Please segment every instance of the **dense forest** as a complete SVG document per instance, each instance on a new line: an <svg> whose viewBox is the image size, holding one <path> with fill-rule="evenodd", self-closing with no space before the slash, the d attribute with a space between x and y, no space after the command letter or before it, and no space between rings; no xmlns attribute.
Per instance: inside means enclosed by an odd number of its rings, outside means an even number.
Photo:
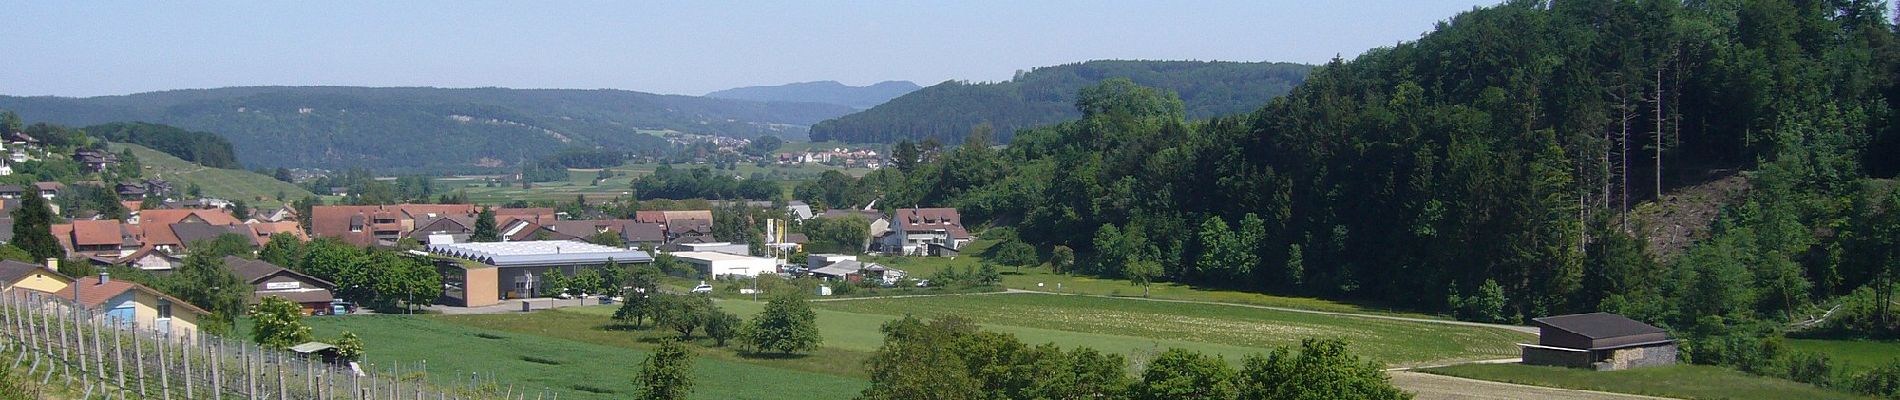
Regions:
<svg viewBox="0 0 1900 400"><path fill-rule="evenodd" d="M1081 272L1117 277L1129 266L1160 264L1165 279L1209 286L1358 300L1500 323L1571 312L1614 311L1667 327L1691 339L1765 331L1842 306L1825 324L1847 335L1893 337L1900 326L1893 304L1893 281L1900 264L1900 194L1889 179L1900 165L1894 106L1900 50L1879 1L1609 1L1516 1L1460 14L1421 39L1321 66L1299 87L1255 112L1195 121L1176 94L1118 78L1077 92L1080 120L1026 130L999 150L980 129L961 146L894 160L895 166L853 182L844 177L797 191L822 203L856 203L875 193L887 204L957 206L967 221L1014 227L1020 238L1042 249L1075 248ZM1740 176L1751 189L1737 202L1723 205L1708 234L1676 257L1651 257L1631 209L1672 190Z"/></svg>
<svg viewBox="0 0 1900 400"><path fill-rule="evenodd" d="M704 168L677 169L663 164L650 174L642 176L632 182L633 194L639 199L734 199L769 200L781 198L782 190L777 183L766 179L763 174L755 173L750 178L739 178L730 173Z"/></svg>
<svg viewBox="0 0 1900 400"><path fill-rule="evenodd" d="M189 131L175 127L165 125L137 122L119 122L86 127L81 130L110 142L137 144L212 168L236 169L241 168L231 144L223 138L212 133Z"/></svg>
<svg viewBox="0 0 1900 400"><path fill-rule="evenodd" d="M555 90L324 87L239 87L201 90L181 90L85 98L0 96L0 107L38 120L75 126L123 121L146 121L219 134L234 144L243 165L254 167L368 168L398 173L433 172L502 172L570 147L601 147L623 151L656 153L668 149L665 141L648 133L659 129L752 138L763 135L802 136L808 125L853 111L850 107L812 103L776 103L655 94L614 90Z"/></svg>
<svg viewBox="0 0 1900 400"><path fill-rule="evenodd" d="M1300 83L1313 67L1301 64L1256 62L1148 61L1105 60L1038 68L1017 74L1011 81L988 83L951 81L920 89L868 110L819 123L811 127L812 141L840 141L854 143L891 143L908 139L916 142L931 137L949 143L959 142L971 128L984 124L992 125L1005 141L1015 130L1076 119L1081 115L1073 106L1078 89L1112 78L1126 78L1142 85L1175 91L1185 103L1189 118L1202 118L1253 111Z"/></svg>
<svg viewBox="0 0 1900 400"><path fill-rule="evenodd" d="M841 105L859 109L866 109L919 89L918 85L909 81L887 81L865 86L850 86L834 81L817 81L796 83L776 86L756 86L728 89L707 93L705 97L761 101L796 102L808 102Z"/></svg>

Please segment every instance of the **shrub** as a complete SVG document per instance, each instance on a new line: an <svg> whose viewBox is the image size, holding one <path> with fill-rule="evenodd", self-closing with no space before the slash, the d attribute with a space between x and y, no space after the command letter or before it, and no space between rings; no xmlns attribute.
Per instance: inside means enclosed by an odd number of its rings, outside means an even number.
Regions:
<svg viewBox="0 0 1900 400"><path fill-rule="evenodd" d="M1895 359L1882 366L1858 375L1852 380L1852 389L1856 392L1863 394L1888 398L1900 398L1900 359Z"/></svg>
<svg viewBox="0 0 1900 400"><path fill-rule="evenodd" d="M1824 387L1832 386L1834 373L1831 359L1826 355L1821 353L1805 352L1798 352L1790 355L1787 365L1788 371L1787 377L1792 380Z"/></svg>

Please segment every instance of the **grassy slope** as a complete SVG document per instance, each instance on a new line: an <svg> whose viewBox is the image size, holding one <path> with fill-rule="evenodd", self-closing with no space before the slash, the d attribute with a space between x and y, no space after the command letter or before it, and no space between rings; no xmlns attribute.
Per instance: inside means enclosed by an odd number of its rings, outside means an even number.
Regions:
<svg viewBox="0 0 1900 400"><path fill-rule="evenodd" d="M112 144L110 148L115 152L130 148L146 169L145 176L162 178L171 182L174 189L182 193L193 183L199 185L207 196L248 202L253 208L276 207L282 204L274 199L278 192L283 192L287 199L299 199L313 194L297 186L279 181L271 177L244 170L208 168L158 151L134 144Z"/></svg>
<svg viewBox="0 0 1900 400"><path fill-rule="evenodd" d="M1379 306L1313 298L1279 296L1268 294L1197 287L1176 283L1155 283L1148 289L1151 298L1243 304L1350 313L1380 314L1432 319L1446 319L1441 316L1407 312ZM1124 280L1055 273L1046 264L1038 267L1020 268L999 266L1005 288L1063 293L1114 296L1140 296L1143 289ZM953 267L971 271L981 265L981 257L962 256L957 258L939 257L860 257L903 270L916 277L927 279L945 269ZM982 254L995 242L979 239L967 245L963 250L963 254Z"/></svg>
<svg viewBox="0 0 1900 400"><path fill-rule="evenodd" d="M1579 369L1511 364L1479 364L1428 369L1424 372L1484 380L1542 386L1693 399L1799 399L1804 400L1863 399L1856 395L1828 390L1797 382L1757 376L1718 367L1694 365L1682 365L1604 372Z"/></svg>
<svg viewBox="0 0 1900 400"><path fill-rule="evenodd" d="M1843 372L1850 375L1900 360L1900 341L1831 340L1803 339L1790 339L1785 342L1793 350L1826 354L1838 367Z"/></svg>
<svg viewBox="0 0 1900 400"><path fill-rule="evenodd" d="M585 195L591 200L610 199L630 192L632 180L650 173L657 168L658 164L629 164L611 168L618 175L597 185L592 184L599 170L570 170L568 180L536 183L529 189L521 189L518 185L499 187L486 187L481 178L438 178L435 183L444 191L462 190L468 194L473 202L483 204L500 204L515 200L535 201L540 200L572 201L576 195ZM784 172L789 174L814 176L828 170L839 170L853 176L861 176L869 173L867 169L844 169L826 166L775 166L759 167L752 164L739 164L734 171L721 171L749 177L754 173ZM796 185L797 181L782 181L787 187L786 193L789 198L790 187ZM688 168L711 167L698 165L677 165L673 168Z"/></svg>
<svg viewBox="0 0 1900 400"><path fill-rule="evenodd" d="M1156 302L1095 297L1036 294L1003 294L940 297L872 299L814 303L817 308L850 313L929 316L958 315L1009 332L1008 327L1031 328L1031 332L1014 332L1030 343L1053 342L1066 346L1085 345L1106 351L1127 352L1170 347L1180 347L1223 355L1235 361L1246 355L1279 346L1292 346L1309 337L1341 338L1351 343L1357 353L1391 364L1408 365L1431 362L1509 357L1518 353L1514 343L1530 339L1529 335L1498 329L1365 319L1278 311L1234 306Z"/></svg>
<svg viewBox="0 0 1900 400"><path fill-rule="evenodd" d="M619 345L583 342L553 336L505 333L497 340L476 335L496 330L456 323L451 317L371 316L342 317L316 318L308 320L319 337L334 337L344 330L360 333L365 342L369 363L400 362L407 366L428 359L430 379L440 383L454 382L472 371L493 374L498 381L531 391L547 390L570 399L617 399L634 397L632 378L648 353L642 350ZM702 357L694 365L698 377L693 399L833 399L850 397L865 384L862 380ZM586 326L540 326L548 330L587 330ZM524 358L558 362L557 366ZM487 318L480 322L502 322Z"/></svg>

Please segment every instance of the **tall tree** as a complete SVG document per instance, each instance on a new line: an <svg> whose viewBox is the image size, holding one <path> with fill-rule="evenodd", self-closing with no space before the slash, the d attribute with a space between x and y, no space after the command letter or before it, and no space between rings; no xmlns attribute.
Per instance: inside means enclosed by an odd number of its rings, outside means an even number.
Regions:
<svg viewBox="0 0 1900 400"><path fill-rule="evenodd" d="M475 242L500 242L500 236L497 225L496 216L492 209L485 207L480 211L477 217L474 228L469 240Z"/></svg>
<svg viewBox="0 0 1900 400"><path fill-rule="evenodd" d="M1209 357L1200 353L1177 348L1171 348L1159 354L1148 365L1135 387L1134 398L1144 400L1218 400L1235 398L1237 373L1223 360L1217 357Z"/></svg>
<svg viewBox="0 0 1900 400"><path fill-rule="evenodd" d="M22 196L20 207L11 212L14 221L12 245L27 251L36 260L55 258L63 259L65 255L63 249L57 240L51 235L51 228L54 218L46 200L36 195Z"/></svg>

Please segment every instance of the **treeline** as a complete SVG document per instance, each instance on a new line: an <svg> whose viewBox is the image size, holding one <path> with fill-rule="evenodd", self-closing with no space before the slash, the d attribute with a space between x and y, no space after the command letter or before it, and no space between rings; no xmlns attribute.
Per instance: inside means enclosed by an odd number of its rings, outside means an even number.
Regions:
<svg viewBox="0 0 1900 400"><path fill-rule="evenodd" d="M32 116L37 120L80 126L119 121L144 121L221 134L238 149L241 164L256 167L370 168L393 173L492 173L517 171L524 160L536 160L570 146L594 147L659 154L668 146L664 140L642 132L644 128L745 137L780 134L789 127L793 130L853 111L850 107L810 103L760 102L611 90L530 90L491 88L234 87L202 90L181 90L86 98L0 96L0 107Z"/></svg>
<svg viewBox="0 0 1900 400"><path fill-rule="evenodd" d="M1180 99L1166 91L1115 79L1077 93L1082 120L1023 131L1006 149L993 149L982 134L921 163L882 170L871 184L887 204L957 206L968 223L1015 225L1022 239L1045 251L1059 246L1076 249L1082 272L1119 277L1131 266L1159 265L1162 279L1201 285L1396 304L1480 320L1509 321L1569 312L1618 311L1694 336L1760 331L1782 321L1820 314L1813 305L1867 286L1874 296L1888 296L1900 259L1879 204L1892 204L1894 191L1867 178L1890 176L1896 168L1893 73L1900 64L1893 27L1877 2L1781 2L1572 1L1518 2L1462 13L1422 39L1323 66L1290 94L1253 113L1191 122ZM1647 261L1643 229L1625 216L1637 202L1735 170L1755 187L1745 203L1727 207L1710 237L1678 259ZM856 198L846 185L832 184L813 197Z"/></svg>
<svg viewBox="0 0 1900 400"><path fill-rule="evenodd" d="M812 125L810 135L813 141L873 142L892 143L907 139L914 141L932 137L955 143L974 127L986 123L995 127L1005 140L1018 129L1056 123L1081 117L1073 106L1078 90L1110 78L1128 78L1142 85L1173 90L1184 100L1190 117L1201 118L1239 113L1256 109L1272 98L1286 93L1305 78L1313 66L1292 63L1173 61L1102 60L1040 68L1020 73L1011 81L988 83L949 81L914 91L869 109Z"/></svg>
<svg viewBox="0 0 1900 400"><path fill-rule="evenodd" d="M211 168L240 169L240 165L231 144L223 138L213 133L190 131L172 126L140 122L117 122L91 126L82 129L87 133L113 142L138 144L189 161Z"/></svg>
<svg viewBox="0 0 1900 400"><path fill-rule="evenodd" d="M1266 355L1257 354L1247 357L1238 371L1222 358L1182 349L1168 349L1152 356L1140 371L1129 372L1124 356L1083 347L1064 350L1052 344L1030 346L1009 334L981 330L976 323L951 316L926 322L912 316L884 324L885 341L867 363L873 383L858 398L864 400L935 399L1171 399L1248 400L1334 398L1373 399L1409 399L1413 397L1391 385L1382 365L1348 353L1344 341L1307 339L1297 352L1283 346Z"/></svg>
<svg viewBox="0 0 1900 400"><path fill-rule="evenodd" d="M748 178L738 178L727 172L717 172L706 168L676 169L668 165L661 165L652 173L633 180L632 185L635 196L640 199L734 199L767 200L782 198L782 190L777 183L766 179L760 173Z"/></svg>

